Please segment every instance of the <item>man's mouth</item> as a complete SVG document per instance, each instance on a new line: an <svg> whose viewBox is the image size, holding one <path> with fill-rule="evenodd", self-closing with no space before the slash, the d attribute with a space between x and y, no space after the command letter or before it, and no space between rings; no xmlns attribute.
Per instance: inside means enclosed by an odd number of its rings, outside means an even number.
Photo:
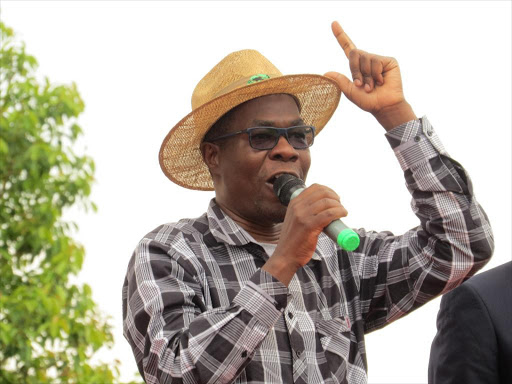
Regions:
<svg viewBox="0 0 512 384"><path fill-rule="evenodd" d="M281 172L273 175L268 179L267 179L266 183L271 185L272 187L278 177L285 174L289 174L294 176L296 177L300 177L294 172Z"/></svg>

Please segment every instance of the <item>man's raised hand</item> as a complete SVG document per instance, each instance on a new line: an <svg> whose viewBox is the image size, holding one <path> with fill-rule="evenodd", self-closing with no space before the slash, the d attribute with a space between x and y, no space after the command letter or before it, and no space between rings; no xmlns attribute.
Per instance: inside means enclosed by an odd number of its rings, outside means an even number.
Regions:
<svg viewBox="0 0 512 384"><path fill-rule="evenodd" d="M358 49L336 20L331 26L333 33L349 61L353 82L343 75L337 72L329 72L324 75L338 82L342 91L349 100L365 111L372 113L387 131L404 122L415 119L416 117L410 106L406 101L403 92L400 70L397 61L393 58L376 55Z"/></svg>

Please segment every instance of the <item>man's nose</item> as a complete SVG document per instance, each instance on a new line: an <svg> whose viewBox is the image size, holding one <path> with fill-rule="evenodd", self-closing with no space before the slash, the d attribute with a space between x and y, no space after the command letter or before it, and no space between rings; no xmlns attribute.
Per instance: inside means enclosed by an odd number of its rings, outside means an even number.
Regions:
<svg viewBox="0 0 512 384"><path fill-rule="evenodd" d="M280 136L278 142L275 147L271 150L269 154L270 158L274 160L289 161L294 161L298 159L299 154L297 150L291 146L287 140L285 136Z"/></svg>

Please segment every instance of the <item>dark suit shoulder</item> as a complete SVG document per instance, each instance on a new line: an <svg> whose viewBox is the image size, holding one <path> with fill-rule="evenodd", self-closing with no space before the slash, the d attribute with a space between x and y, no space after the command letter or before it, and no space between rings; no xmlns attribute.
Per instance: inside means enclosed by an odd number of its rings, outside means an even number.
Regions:
<svg viewBox="0 0 512 384"><path fill-rule="evenodd" d="M493 322L497 328L498 337L502 328L512 329L512 262L508 262L492 269L479 274L471 278L462 285L468 285L468 288L472 288L485 305Z"/></svg>
<svg viewBox="0 0 512 384"><path fill-rule="evenodd" d="M497 291L499 291L503 294L512 294L512 260L487 271L480 273L467 280L464 284L468 284L475 288L478 292L485 299L489 296L496 296Z"/></svg>
<svg viewBox="0 0 512 384"><path fill-rule="evenodd" d="M449 307L453 311L459 311L459 317L466 313L468 320L472 319L474 324L482 322L485 317L492 327L492 336L495 340L497 351L496 357L500 382L512 382L512 366L510 362L512 358L512 323L512 262L508 262L474 276L457 288L443 297L441 306ZM476 315L476 308L480 308L480 319ZM484 349L490 353L493 348L488 346ZM482 339L480 345L486 342ZM484 332L479 335L483 338Z"/></svg>

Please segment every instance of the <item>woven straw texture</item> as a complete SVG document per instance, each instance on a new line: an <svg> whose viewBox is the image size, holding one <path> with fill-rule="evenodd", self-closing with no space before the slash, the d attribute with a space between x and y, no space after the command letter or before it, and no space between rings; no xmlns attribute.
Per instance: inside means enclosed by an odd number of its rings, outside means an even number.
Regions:
<svg viewBox="0 0 512 384"><path fill-rule="evenodd" d="M161 146L159 157L161 167L166 176L175 183L186 188L197 190L213 190L213 182L200 152L200 144L208 129L223 115L236 106L252 99L266 95L283 93L292 95L299 101L302 118L306 124L315 126L317 135L331 117L338 105L341 93L337 84L325 76L304 74L283 76L259 51L245 50L230 54L212 69L197 85L192 97L192 111L184 118L168 133ZM246 83L251 77L258 74L267 74L271 78L250 84Z"/></svg>

